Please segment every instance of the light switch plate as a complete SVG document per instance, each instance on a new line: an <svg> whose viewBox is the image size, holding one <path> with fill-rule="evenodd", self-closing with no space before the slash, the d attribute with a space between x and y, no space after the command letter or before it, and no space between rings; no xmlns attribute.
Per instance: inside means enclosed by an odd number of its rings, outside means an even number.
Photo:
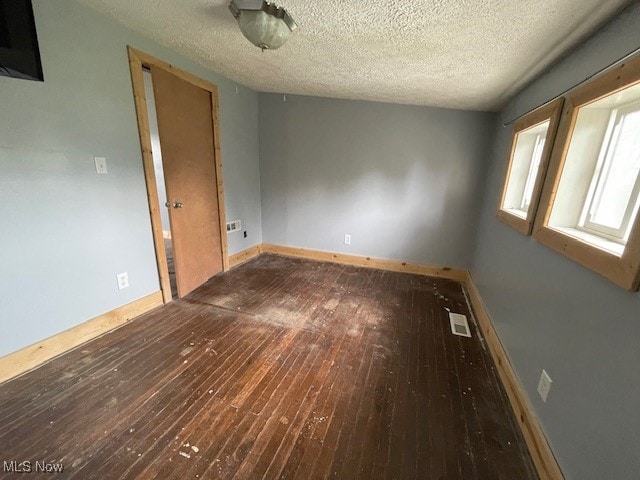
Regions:
<svg viewBox="0 0 640 480"><path fill-rule="evenodd" d="M105 157L94 157L95 164L96 168L96 172L99 174L108 174L106 159Z"/></svg>
<svg viewBox="0 0 640 480"><path fill-rule="evenodd" d="M351 235L349 234L345 234L344 239L344 244L349 245L351 245Z"/></svg>

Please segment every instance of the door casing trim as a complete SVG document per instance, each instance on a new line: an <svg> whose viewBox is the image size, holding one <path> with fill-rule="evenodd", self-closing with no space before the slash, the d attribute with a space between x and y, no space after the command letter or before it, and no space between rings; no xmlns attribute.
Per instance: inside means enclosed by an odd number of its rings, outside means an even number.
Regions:
<svg viewBox="0 0 640 480"><path fill-rule="evenodd" d="M217 86L192 74L134 48L128 45L128 52L138 127L150 213L156 258L163 300L165 304L172 300L171 290L167 260L163 236L157 187L155 176L151 144L148 114L143 75L143 68L153 66L163 69L192 84L211 93L212 124L214 143L214 151L219 220L223 267L223 271L227 271L229 267L226 227L226 220L219 129L219 103Z"/></svg>

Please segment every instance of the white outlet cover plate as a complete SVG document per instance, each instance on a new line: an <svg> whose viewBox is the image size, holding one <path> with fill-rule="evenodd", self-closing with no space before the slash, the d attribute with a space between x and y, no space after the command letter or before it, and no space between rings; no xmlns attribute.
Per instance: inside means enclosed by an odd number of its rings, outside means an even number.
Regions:
<svg viewBox="0 0 640 480"><path fill-rule="evenodd" d="M347 245L351 245L351 235L349 234L345 234L344 239L344 243Z"/></svg>
<svg viewBox="0 0 640 480"><path fill-rule="evenodd" d="M552 381L550 377L547 372L543 368L540 378L537 390L541 397L544 402L546 402L550 390L552 385Z"/></svg>
<svg viewBox="0 0 640 480"><path fill-rule="evenodd" d="M95 164L96 168L96 172L99 174L108 174L106 159L105 157L94 157Z"/></svg>
<svg viewBox="0 0 640 480"><path fill-rule="evenodd" d="M127 272L124 272L117 275L118 289L120 290L129 287L128 274Z"/></svg>
<svg viewBox="0 0 640 480"><path fill-rule="evenodd" d="M241 220L234 220L236 221L231 221L226 224L228 234L229 233L239 231L242 229L242 225Z"/></svg>

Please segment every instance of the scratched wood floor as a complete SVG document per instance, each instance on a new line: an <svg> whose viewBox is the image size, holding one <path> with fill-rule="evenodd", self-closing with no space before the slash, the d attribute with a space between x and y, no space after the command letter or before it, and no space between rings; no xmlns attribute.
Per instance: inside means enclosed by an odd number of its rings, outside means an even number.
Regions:
<svg viewBox="0 0 640 480"><path fill-rule="evenodd" d="M273 479L530 479L537 477L489 355L483 348L474 324L472 339L451 335L447 310L470 315L461 286L453 281L268 255L264 255L215 278L183 300L174 301L21 377L0 386L0 461L42 461L63 463L65 471L54 478L91 479L151 478L166 479ZM5 474L3 478L26 478L21 474Z"/></svg>

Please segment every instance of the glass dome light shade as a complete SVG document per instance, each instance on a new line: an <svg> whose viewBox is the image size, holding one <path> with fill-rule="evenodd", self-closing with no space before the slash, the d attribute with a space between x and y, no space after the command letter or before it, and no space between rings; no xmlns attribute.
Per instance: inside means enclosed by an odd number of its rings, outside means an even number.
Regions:
<svg viewBox="0 0 640 480"><path fill-rule="evenodd" d="M240 29L244 36L252 43L263 50L267 49L274 50L282 46L288 39L291 33L290 29L282 18L275 17L261 10L243 10L240 14L237 19Z"/></svg>

